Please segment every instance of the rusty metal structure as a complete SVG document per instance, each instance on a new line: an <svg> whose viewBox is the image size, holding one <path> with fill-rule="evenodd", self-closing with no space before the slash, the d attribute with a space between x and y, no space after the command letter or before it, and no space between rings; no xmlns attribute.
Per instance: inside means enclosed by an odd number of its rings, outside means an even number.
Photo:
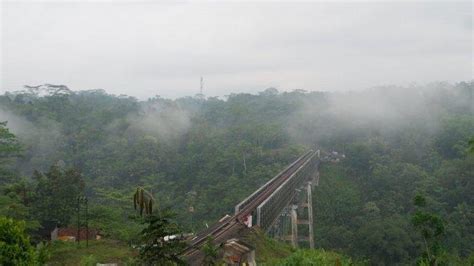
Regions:
<svg viewBox="0 0 474 266"><path fill-rule="evenodd" d="M225 217L207 229L201 232L189 242L189 246L183 254L191 265L198 263L202 259L203 255L200 249L206 240L211 237L216 245L223 245L230 239L236 239L244 234L251 227L256 227L272 236L284 240L289 240L295 248L302 242L307 242L310 248L314 248L313 231L312 187L319 183L319 170L320 156L319 151L310 150L304 154L236 206L234 215ZM298 229L302 226L307 226L308 230L302 230L299 232L306 232L305 236L298 235Z"/></svg>

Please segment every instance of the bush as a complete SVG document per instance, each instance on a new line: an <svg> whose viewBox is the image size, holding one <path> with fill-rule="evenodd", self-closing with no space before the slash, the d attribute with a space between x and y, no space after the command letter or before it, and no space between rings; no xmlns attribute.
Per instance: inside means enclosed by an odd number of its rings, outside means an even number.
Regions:
<svg viewBox="0 0 474 266"><path fill-rule="evenodd" d="M98 263L98 259L93 255L89 255L81 258L80 263L81 266L94 266Z"/></svg>
<svg viewBox="0 0 474 266"><path fill-rule="evenodd" d="M354 265L354 262L350 259L339 254L333 252L329 252L322 250L306 250L300 249L288 257L275 263L275 265L287 266L298 265L333 265Z"/></svg>
<svg viewBox="0 0 474 266"><path fill-rule="evenodd" d="M31 245L29 237L25 232L25 222L20 222L0 215L0 265L40 265L44 263L43 259L48 258L44 253L44 248L43 251L39 252Z"/></svg>

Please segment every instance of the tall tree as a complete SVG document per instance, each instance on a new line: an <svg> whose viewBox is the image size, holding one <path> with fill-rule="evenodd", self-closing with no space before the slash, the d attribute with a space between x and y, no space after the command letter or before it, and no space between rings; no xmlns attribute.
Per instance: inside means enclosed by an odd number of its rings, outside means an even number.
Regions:
<svg viewBox="0 0 474 266"><path fill-rule="evenodd" d="M469 140L468 144L469 142L469 152L472 154L474 154L474 137L473 137Z"/></svg>
<svg viewBox="0 0 474 266"><path fill-rule="evenodd" d="M184 265L184 262L179 255L185 246L185 243L180 239L181 231L177 223L173 221L175 214L168 209L159 210L154 203L154 196L143 188L137 188L133 198L134 209L139 210L140 217L144 217L142 223L146 226L141 232L141 243L139 257L139 261L147 265ZM152 208L155 205L155 210Z"/></svg>
<svg viewBox="0 0 474 266"><path fill-rule="evenodd" d="M163 210L161 211L157 211L145 217L143 222L146 226L141 233L142 244L140 248L139 260L147 265L184 265L185 263L179 255L186 245L180 238L181 231L177 223L173 221L174 214L169 210Z"/></svg>
<svg viewBox="0 0 474 266"><path fill-rule="evenodd" d="M42 224L53 222L63 226L68 225L75 210L77 203L77 197L83 192L84 186L81 174L75 169L62 170L58 165L53 165L47 173L42 173L35 171L33 178L37 180L37 183L35 191L35 198L32 204L34 214Z"/></svg>
<svg viewBox="0 0 474 266"><path fill-rule="evenodd" d="M412 223L414 226L420 233L423 239L425 249L421 258L420 263L424 265L437 265L440 256L442 251L441 239L445 231L445 227L443 222L441 218L437 215L429 212L425 210L427 204L425 197L421 195L417 195L414 199L414 205L418 208L412 217Z"/></svg>
<svg viewBox="0 0 474 266"><path fill-rule="evenodd" d="M10 132L7 126L7 122L0 122L0 184L10 182L15 179L16 175L11 171L7 170L6 165L10 158L15 157L20 155L21 150L21 146L18 140L14 134Z"/></svg>
<svg viewBox="0 0 474 266"><path fill-rule="evenodd" d="M14 134L10 132L8 128L7 127L7 122L0 122L0 159L3 160L3 159L18 155L20 151L20 144L18 140Z"/></svg>

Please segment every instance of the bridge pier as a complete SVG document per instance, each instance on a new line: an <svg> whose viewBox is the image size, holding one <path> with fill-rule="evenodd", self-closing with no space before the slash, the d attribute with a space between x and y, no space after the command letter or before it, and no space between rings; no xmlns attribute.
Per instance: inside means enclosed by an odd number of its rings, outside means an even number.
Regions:
<svg viewBox="0 0 474 266"><path fill-rule="evenodd" d="M298 230L296 230L296 235L297 243L296 248L298 246L298 242L308 242L309 248L314 250L313 218L312 197L312 182L308 182L302 190L303 198L300 202L298 206L299 212L301 215L297 218L296 222L296 226L301 225L306 227L307 225L307 230L303 230L304 235L298 235Z"/></svg>
<svg viewBox="0 0 474 266"><path fill-rule="evenodd" d="M297 248L298 246L298 219L297 210L298 206L297 205L293 205L291 209L291 242L293 247Z"/></svg>
<svg viewBox="0 0 474 266"><path fill-rule="evenodd" d="M283 238L289 242L290 240L291 245L296 248L298 247L300 242L307 242L310 249L314 249L313 217L312 196L312 182L308 182L305 186L306 187L300 191L303 195L302 199L296 204L291 205L290 212L291 229L290 234ZM307 230L298 230L298 226L307 226ZM303 233L301 236L301 231Z"/></svg>
<svg viewBox="0 0 474 266"><path fill-rule="evenodd" d="M312 196L312 184L310 181L307 186L307 198L308 218L308 223L309 221L308 227L309 241L310 249L314 249L314 237L313 228L314 230L313 223L313 215ZM319 181L319 172L318 174L318 183Z"/></svg>

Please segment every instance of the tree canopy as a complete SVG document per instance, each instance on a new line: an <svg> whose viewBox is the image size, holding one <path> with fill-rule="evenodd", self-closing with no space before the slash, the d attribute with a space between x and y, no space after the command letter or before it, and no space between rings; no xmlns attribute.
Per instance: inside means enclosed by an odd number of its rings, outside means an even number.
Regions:
<svg viewBox="0 0 474 266"><path fill-rule="evenodd" d="M339 161L325 162L321 167L320 183L313 193L316 218L314 228L316 243L319 248L334 250L377 265L414 264L426 251L422 231L431 218L416 214L422 208L412 203L416 195L424 195L427 204L423 212L443 220L444 233L436 237L446 257L453 261L466 262L474 251L474 227L471 221L474 216L473 178L474 168L473 144L474 120L472 105L473 82L462 82L456 84L440 83L405 88L390 86L355 92L340 93L295 91L283 93L271 88L256 95L241 93L224 97L186 97L172 100L159 97L141 100L130 97L109 95L102 91L85 91L35 98L25 94L0 96L0 120L5 122L0 123L0 214L28 221L26 230L34 236L39 226L45 226L50 221L66 225L71 224L76 195L86 195L90 200L90 225L101 229L106 237L138 244L143 226L131 221L133 188L142 187L151 193L162 210L170 207L176 214L175 220L187 232L196 232L234 210L234 205L254 191L309 148L321 149L324 154L343 154ZM155 217L149 224L162 224L170 220L166 217Z"/></svg>

